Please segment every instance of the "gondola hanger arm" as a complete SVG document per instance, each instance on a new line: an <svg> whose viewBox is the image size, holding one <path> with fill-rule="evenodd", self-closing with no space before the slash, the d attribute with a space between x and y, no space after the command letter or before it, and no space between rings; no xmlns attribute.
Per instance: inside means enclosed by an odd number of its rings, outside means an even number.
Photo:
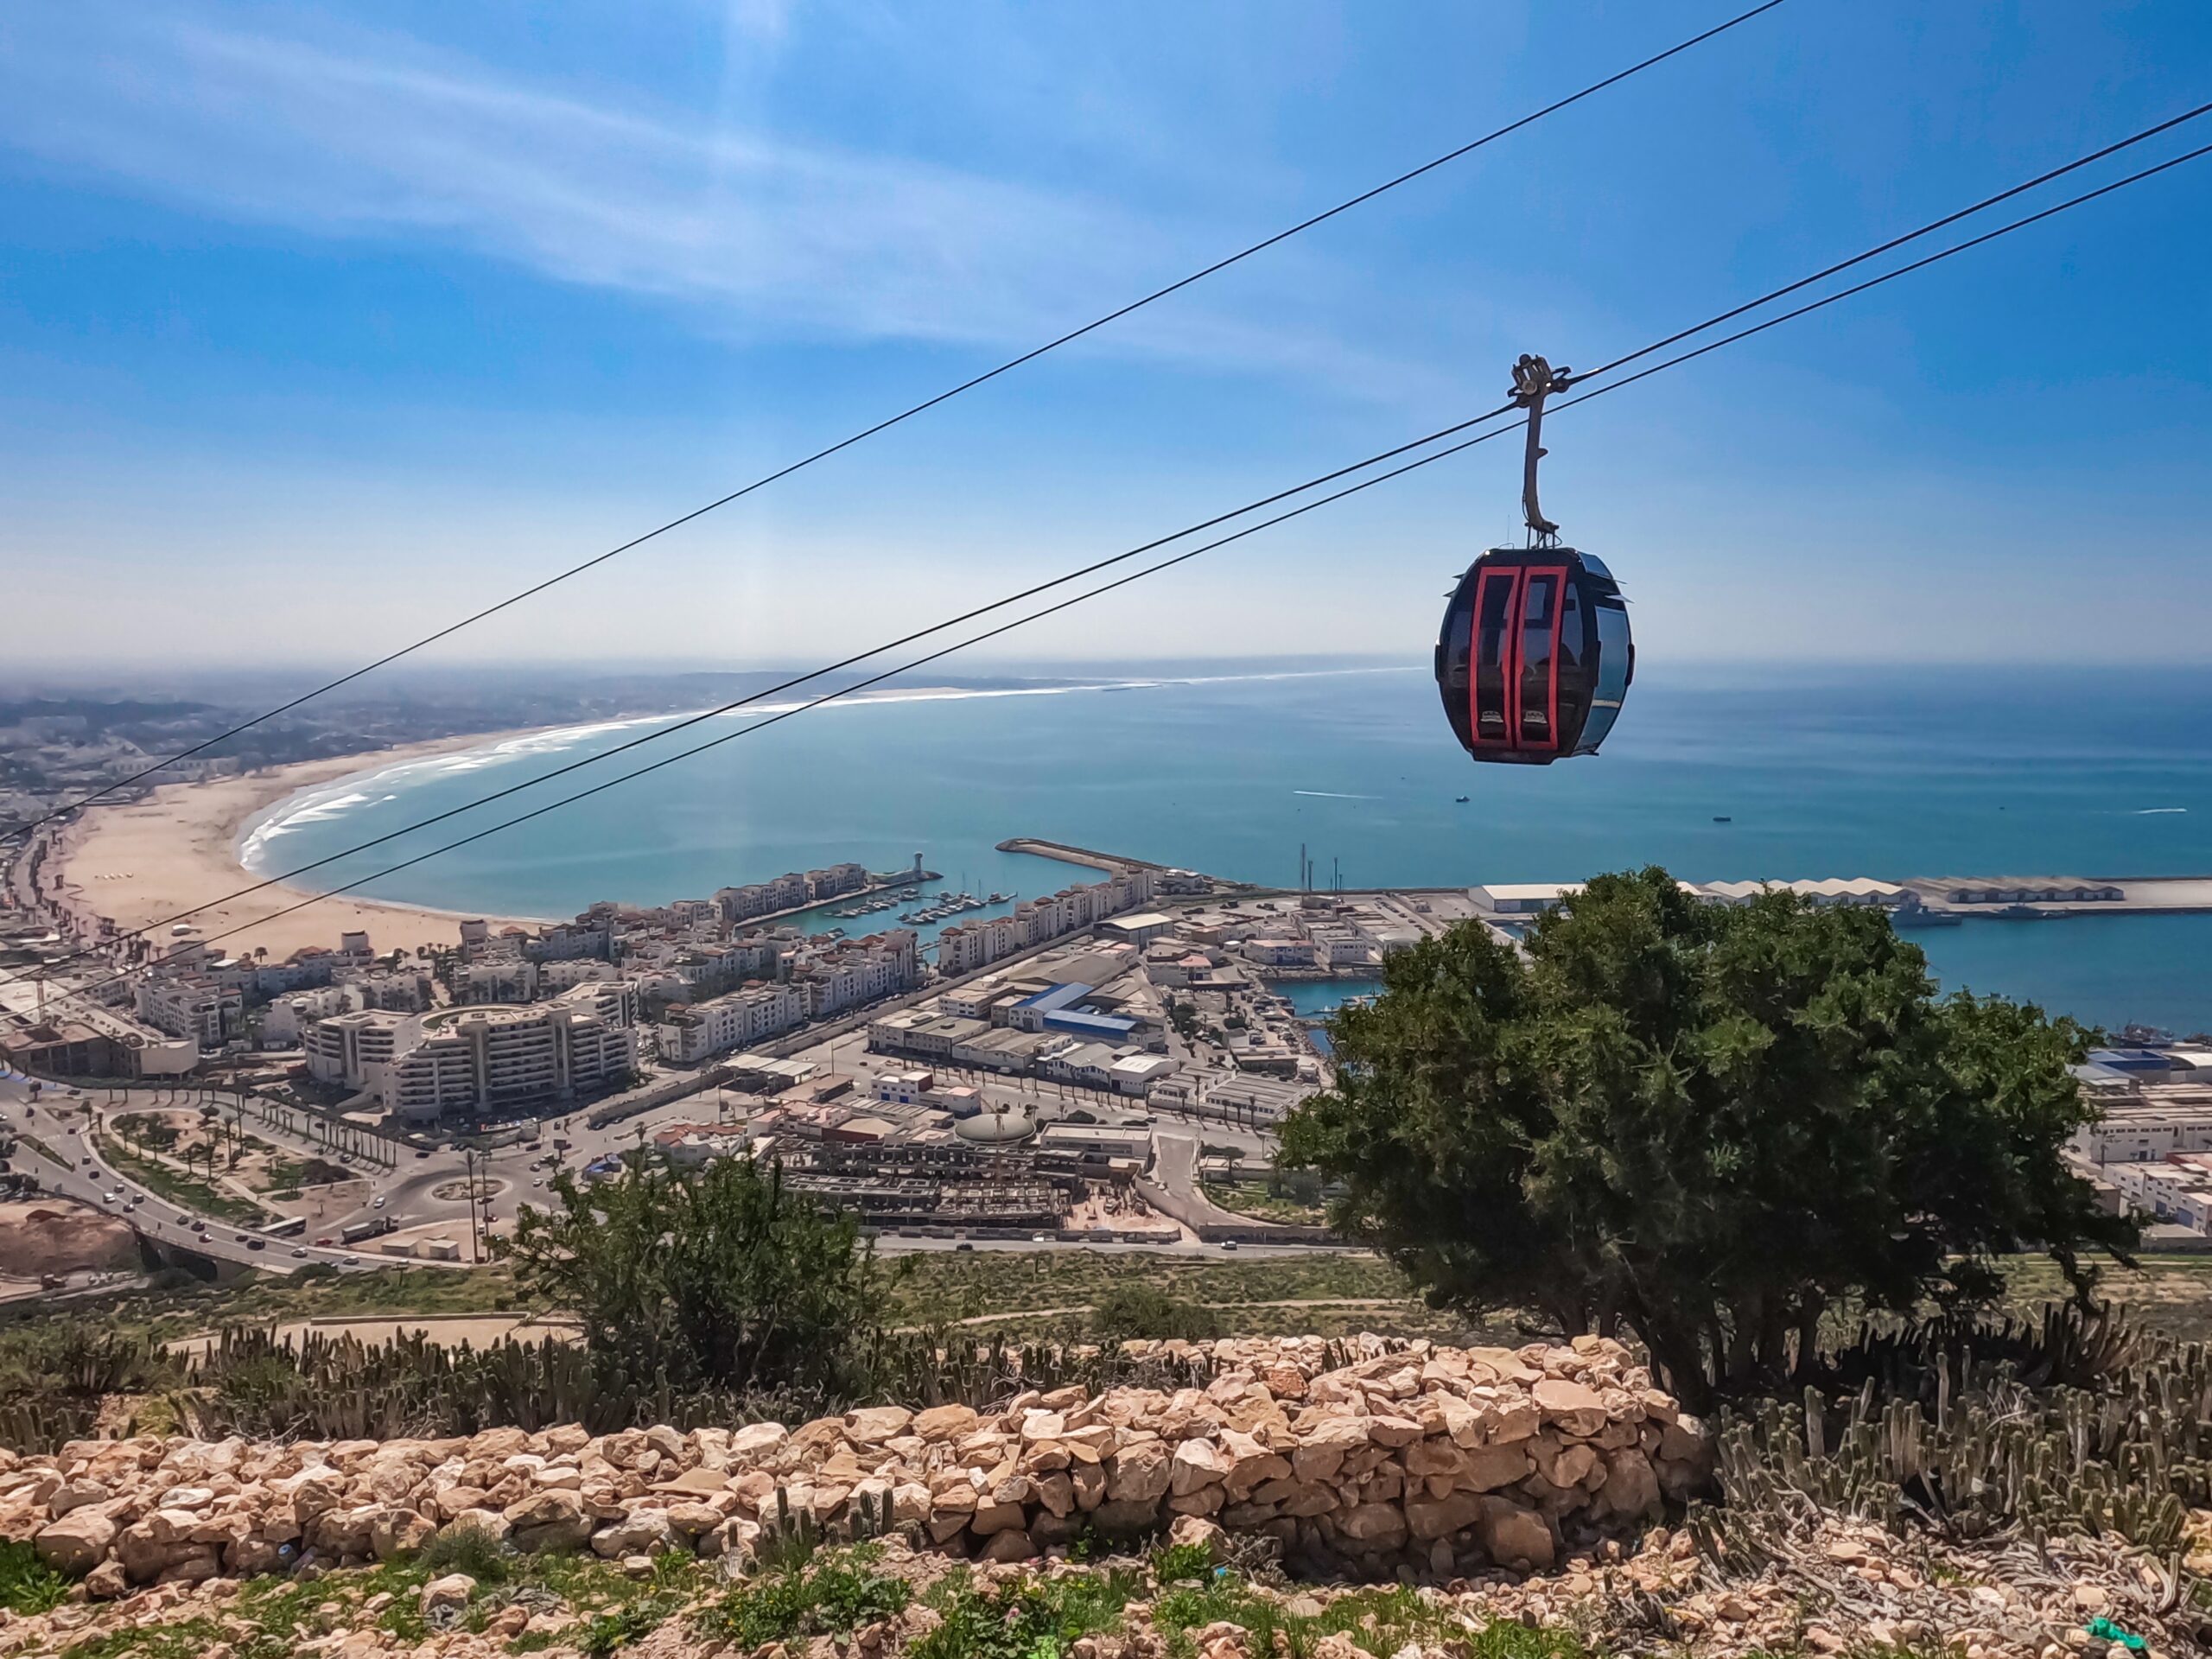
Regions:
<svg viewBox="0 0 2212 1659"><path fill-rule="evenodd" d="M1555 369L1541 355L1523 353L1513 366L1513 384L1509 395L1515 405L1527 410L1522 499L1525 523L1536 545L1548 545L1555 540L1560 526L1542 515L1538 495L1538 470L1540 460L1548 453L1541 445L1541 423L1545 400L1554 392L1565 390L1572 382L1573 370L1563 365Z"/></svg>

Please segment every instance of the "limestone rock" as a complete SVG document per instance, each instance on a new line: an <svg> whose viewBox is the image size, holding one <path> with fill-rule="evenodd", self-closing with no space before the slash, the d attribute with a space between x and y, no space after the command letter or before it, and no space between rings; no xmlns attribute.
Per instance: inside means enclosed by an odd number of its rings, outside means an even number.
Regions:
<svg viewBox="0 0 2212 1659"><path fill-rule="evenodd" d="M100 1511L79 1506L45 1526L35 1535L34 1545L41 1561L58 1571L74 1577L87 1573L105 1558L118 1531L115 1522Z"/></svg>

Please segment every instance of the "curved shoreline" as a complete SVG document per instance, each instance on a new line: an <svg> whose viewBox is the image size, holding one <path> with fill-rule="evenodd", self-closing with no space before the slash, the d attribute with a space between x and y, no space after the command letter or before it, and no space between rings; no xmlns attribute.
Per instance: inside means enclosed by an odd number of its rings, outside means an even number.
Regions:
<svg viewBox="0 0 2212 1659"><path fill-rule="evenodd" d="M209 913L192 918L204 937L232 950L263 950L279 960L304 945L334 945L340 931L366 928L378 949L458 940L458 922L480 916L494 925L534 927L548 918L458 911L424 904L330 894L265 876L271 821L298 810L309 791L353 785L442 759L551 742L561 747L596 732L677 723L702 711L690 709L472 734L286 766L236 777L160 786L143 801L91 810L62 838L59 871L73 910L108 918L124 931L168 927L169 917L206 904ZM978 687L925 683L856 696L829 705L842 709L944 699L1031 697L1230 682L1413 671L1405 668L1360 668L1213 676L1165 676ZM774 715L804 706L803 701L754 703L747 715ZM210 903L261 881L268 884L250 897Z"/></svg>
<svg viewBox="0 0 2212 1659"><path fill-rule="evenodd" d="M306 945L335 946L341 931L365 928L378 950L459 941L459 922L472 916L425 906L327 893L280 880L245 897L225 898L270 878L241 862L240 849L253 830L307 791L404 766L564 728L537 728L467 734L289 765L226 778L161 785L141 801L90 809L64 833L60 873L73 909L105 917L125 932L149 927L166 931L168 917L219 899L191 923L232 952L264 950L278 961ZM540 918L486 915L493 925L536 925Z"/></svg>

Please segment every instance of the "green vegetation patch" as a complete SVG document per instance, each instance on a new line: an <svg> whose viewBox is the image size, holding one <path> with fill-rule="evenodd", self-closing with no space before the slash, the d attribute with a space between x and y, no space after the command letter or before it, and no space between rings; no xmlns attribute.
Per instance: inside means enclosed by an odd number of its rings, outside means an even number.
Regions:
<svg viewBox="0 0 2212 1659"><path fill-rule="evenodd" d="M0 1543L0 1606L20 1616L49 1611L67 1599L71 1580L41 1561L31 1542L10 1541Z"/></svg>
<svg viewBox="0 0 2212 1659"><path fill-rule="evenodd" d="M1204 1186L1203 1196L1220 1208L1255 1219L1282 1224L1321 1225L1325 1219L1323 1206L1274 1194L1262 1188L1239 1183L1216 1183Z"/></svg>
<svg viewBox="0 0 2212 1659"><path fill-rule="evenodd" d="M909 1645L907 1659L1058 1659L1077 1639L1117 1629L1128 1603L1142 1594L1144 1577L1132 1569L1105 1573L1079 1572L1058 1576L1026 1578L999 1585L981 1584L964 1570L949 1575L929 1598L929 1605L941 1616L939 1624Z"/></svg>
<svg viewBox="0 0 2212 1659"><path fill-rule="evenodd" d="M912 1592L905 1581L874 1570L880 1554L868 1545L819 1554L807 1565L741 1582L694 1616L694 1627L702 1637L728 1640L744 1650L773 1642L788 1643L802 1637L845 1635L862 1626L897 1616L907 1606Z"/></svg>
<svg viewBox="0 0 2212 1659"><path fill-rule="evenodd" d="M270 1217L260 1207L220 1190L206 1180L183 1173L154 1160L139 1156L105 1135L100 1138L101 1154L116 1167L153 1193L175 1205L236 1224L256 1226L264 1224Z"/></svg>

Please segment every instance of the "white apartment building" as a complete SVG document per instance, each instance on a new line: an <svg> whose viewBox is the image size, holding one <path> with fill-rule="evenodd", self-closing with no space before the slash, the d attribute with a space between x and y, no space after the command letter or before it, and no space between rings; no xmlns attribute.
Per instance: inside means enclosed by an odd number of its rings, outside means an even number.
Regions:
<svg viewBox="0 0 2212 1659"><path fill-rule="evenodd" d="M235 988L227 988L209 978L195 976L143 978L137 986L136 1006L139 1020L169 1036L194 1040L203 1051L221 1048L231 1021L243 1010L243 995Z"/></svg>
<svg viewBox="0 0 2212 1659"><path fill-rule="evenodd" d="M542 981L539 963L518 957L490 957L464 965L456 974L453 988L456 1002L466 1004L529 1002L537 999Z"/></svg>
<svg viewBox="0 0 2212 1659"><path fill-rule="evenodd" d="M564 992L582 984L610 982L620 979L620 973L612 963L588 958L550 960L539 965L539 985L544 993L550 995Z"/></svg>
<svg viewBox="0 0 2212 1659"><path fill-rule="evenodd" d="M304 1031L315 1021L360 1007L353 988L334 986L306 991L270 1001L265 1011L261 1033L264 1044L285 1046L300 1043Z"/></svg>
<svg viewBox="0 0 2212 1659"><path fill-rule="evenodd" d="M950 925L939 931L938 967L940 973L948 976L965 974L1014 954L1028 943L1026 922L1009 916Z"/></svg>
<svg viewBox="0 0 2212 1659"><path fill-rule="evenodd" d="M310 1076L334 1086L372 1091L390 1111L411 1122L430 1121L447 1112L536 1106L607 1087L636 1067L636 1039L623 986L587 985L552 1001L527 1006L464 1007L420 1016L370 1009L315 1020L302 1029L302 1043Z"/></svg>
<svg viewBox="0 0 2212 1659"><path fill-rule="evenodd" d="M1066 888L1049 897L1024 901L1008 917L950 925L939 932L937 963L940 975L952 976L971 972L1032 946L1096 925L1100 921L1152 900L1156 885L1156 872L1143 868L1115 876L1103 883ZM1163 931L1169 918L1159 918Z"/></svg>
<svg viewBox="0 0 2212 1659"><path fill-rule="evenodd" d="M752 986L712 1000L673 1010L654 1029L662 1058L677 1064L690 1065L789 1030L806 1017L803 996L795 985L770 983Z"/></svg>
<svg viewBox="0 0 2212 1659"><path fill-rule="evenodd" d="M361 1010L315 1020L302 1027L301 1040L310 1077L326 1084L358 1090L368 1089L394 1057L403 1029L420 1027L418 1018L386 1011Z"/></svg>
<svg viewBox="0 0 2212 1659"><path fill-rule="evenodd" d="M794 872L780 876L769 882L721 888L713 897L725 920L735 922L806 905L810 896L806 874Z"/></svg>
<svg viewBox="0 0 2212 1659"><path fill-rule="evenodd" d="M419 1021L417 1040L399 1049L374 1080L378 1094L389 1110L408 1121L425 1122L449 1112L524 1109L546 1105L611 1086L636 1068L637 1033L611 1020L585 1000L566 998L526 1007L472 1007L443 1011Z"/></svg>
<svg viewBox="0 0 2212 1659"><path fill-rule="evenodd" d="M520 952L539 962L576 960L582 958L607 958L610 954L612 929L604 918L548 928L520 944Z"/></svg>
<svg viewBox="0 0 2212 1659"><path fill-rule="evenodd" d="M360 1001L354 1005L411 1013L425 1012L435 1003L432 982L428 975L418 972L397 969L369 973L346 972L335 982L358 994Z"/></svg>
<svg viewBox="0 0 2212 1659"><path fill-rule="evenodd" d="M860 939L841 942L796 962L790 982L798 988L810 1018L827 1017L914 986L919 982L920 967L917 937L910 929L894 929Z"/></svg>
<svg viewBox="0 0 2212 1659"><path fill-rule="evenodd" d="M253 971L252 988L257 995L269 999L295 991L324 986L330 982L336 963L327 952L297 957L283 963L257 963Z"/></svg>
<svg viewBox="0 0 2212 1659"><path fill-rule="evenodd" d="M817 900L835 897L868 886L868 872L860 863L849 861L822 869L805 872L804 878L809 897Z"/></svg>

